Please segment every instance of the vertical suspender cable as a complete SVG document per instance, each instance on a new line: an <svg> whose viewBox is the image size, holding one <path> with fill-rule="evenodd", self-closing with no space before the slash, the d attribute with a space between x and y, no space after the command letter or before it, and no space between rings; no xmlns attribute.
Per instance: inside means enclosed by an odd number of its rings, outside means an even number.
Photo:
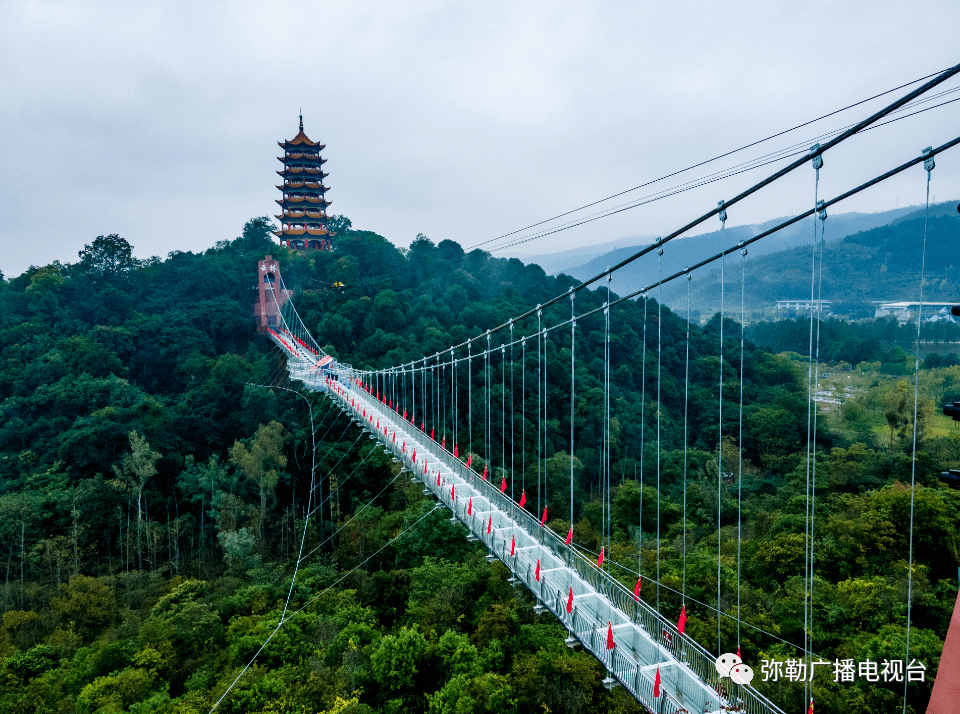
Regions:
<svg viewBox="0 0 960 714"><path fill-rule="evenodd" d="M811 461L815 456L811 451L815 442L814 423L813 365L814 355L814 311L817 246L817 225L814 217L814 238L811 254L811 284L810 295L808 365L808 406L807 423L805 527L804 556L804 592L803 603L804 657L808 667L810 660L809 599L810 583L809 579L810 567L810 495ZM814 209L817 205L819 178L819 171L823 164L822 156L819 152L819 143L811 147L812 165L815 170L815 186ZM809 685L805 680L804 687L804 703L811 698Z"/></svg>
<svg viewBox="0 0 960 714"><path fill-rule="evenodd" d="M926 200L923 241L922 246L918 313L917 324L917 337L915 359L915 398L913 422L910 513L908 551L908 590L906 640L906 657L905 666L909 667L912 602L912 574L915 490L916 458L918 426L919 358L923 303L923 284L925 269L925 251L927 235L927 227L929 211L931 174L936 165L932 156L925 160L923 168L927 171L926 192ZM906 714L906 704L907 686L909 677L904 677L904 695L902 713ZM926 148L923 153L929 153L932 148Z"/></svg>
<svg viewBox="0 0 960 714"><path fill-rule="evenodd" d="M514 473L514 452L515 454L514 441L515 409L514 384L514 326L511 318L510 325L510 394L511 434L511 456L510 463L511 485L511 490L513 493Z"/></svg>
<svg viewBox="0 0 960 714"><path fill-rule="evenodd" d="M505 440L506 386L505 372L506 362L506 349L501 344L501 467L506 472L505 444ZM515 498L513 486L512 473L511 474L511 499Z"/></svg>
<svg viewBox="0 0 960 714"><path fill-rule="evenodd" d="M684 401L684 451L683 474L683 506L682 511L683 549L682 582L681 594L682 598L682 606L685 607L686 561L687 549L686 520L687 510L686 504L687 498L687 482L688 460L687 456L688 444L688 413L689 389L690 341L690 283L692 276L687 272L687 312L685 372Z"/></svg>
<svg viewBox="0 0 960 714"><path fill-rule="evenodd" d="M472 410L472 360L471 347L472 343L469 338L467 341L468 351L468 435L469 439L468 446L468 456L472 451L472 433L473 429Z"/></svg>
<svg viewBox="0 0 960 714"><path fill-rule="evenodd" d="M607 495L607 548L610 552L612 532L612 517L610 488L611 484L610 472L611 468L611 430L610 381L611 357L610 332L611 310L611 293L612 273L607 278L607 299L605 309L605 363L606 367L605 374L605 429L606 433L605 456L605 466L607 477L606 491Z"/></svg>
<svg viewBox="0 0 960 714"><path fill-rule="evenodd" d="M740 651L741 623L741 570L742 508L743 422L744 387L745 337L745 258L748 250L744 247L741 251L741 315L740 374L738 436L738 454L739 458L737 479L738 483L737 500L737 586L737 641L738 654Z"/></svg>
<svg viewBox="0 0 960 714"><path fill-rule="evenodd" d="M717 630L718 640L717 647L718 654L722 653L721 640L721 531L722 484L723 474L722 451L723 424L722 420L723 392L723 352L724 288L724 269L725 259L723 255L725 248L725 231L726 211L722 210L719 215L721 222L721 268L720 272L721 292L719 331L719 400L718 423L718 477L717 532L718 539L717 554ZM724 202L721 200L718 205L722 206Z"/></svg>
<svg viewBox="0 0 960 714"><path fill-rule="evenodd" d="M658 613L660 609L660 561L661 515L660 502L661 450L661 376L662 354L662 260L663 250L662 245L658 251L659 274L658 299L658 339L657 362L657 449L656 464L657 486L657 535L656 542L657 564L657 585L656 596Z"/></svg>
<svg viewBox="0 0 960 714"><path fill-rule="evenodd" d="M575 394L575 331L576 327L575 314L575 293L570 289L571 311L571 382L570 405L570 490L571 528L573 527L574 519L574 416Z"/></svg>
<svg viewBox="0 0 960 714"><path fill-rule="evenodd" d="M492 451L491 442L491 426L492 422L490 400L490 386L491 378L490 369L491 335L489 329L487 332L487 344L484 356L485 396L484 457L485 463L488 467L491 480L493 473L491 462Z"/></svg>
<svg viewBox="0 0 960 714"><path fill-rule="evenodd" d="M457 363L454 350L451 346L450 352L451 374L451 425L453 449L458 451L458 422L459 418L458 397L458 386L456 378L456 367Z"/></svg>
<svg viewBox="0 0 960 714"><path fill-rule="evenodd" d="M542 451L544 463L543 482L543 495L544 507L548 502L548 497L549 493L545 463L547 456L547 440L546 421L548 397L547 370L547 346L548 332L545 328L542 332L543 346L543 382L542 386L543 398L543 412L542 416L543 422L542 445Z"/></svg>
<svg viewBox="0 0 960 714"><path fill-rule="evenodd" d="M526 453L525 430L526 425L525 414L526 395L525 390L526 356L525 358L525 337L521 341L521 446L521 487L525 490L525 457ZM538 494L538 507L539 505L539 492ZM539 507L537 512L539 513Z"/></svg>
<svg viewBox="0 0 960 714"><path fill-rule="evenodd" d="M541 451L543 427L541 405L542 391L541 368L542 315L542 314L538 304L537 315L538 322L537 341L537 418L538 422L537 441L537 492L538 496L537 507L539 512L541 508L540 498L542 486L541 485L541 472L542 458Z"/></svg>
<svg viewBox="0 0 960 714"><path fill-rule="evenodd" d="M646 381L645 374L647 342L646 334L647 330L647 292L642 293L643 305L642 355L641 386L641 418L640 441L640 468L641 486L643 479L645 443L645 395ZM641 514L641 527L642 525L642 512ZM641 528L641 538L642 536L642 526Z"/></svg>
<svg viewBox="0 0 960 714"><path fill-rule="evenodd" d="M816 438L819 412L817 403L814 401L813 418L813 439L811 447L812 456L811 463L810 502L810 518L808 556L809 603L808 608L810 637L809 648L812 653L814 647L813 624L814 582L814 552L816 489ZM825 241L825 231L826 209L821 209L818 214L821 220L820 241L820 250L818 270L817 301L817 318L815 348L814 400L819 392L819 356L820 336L822 316L822 272ZM824 202L819 200L816 207L820 208ZM812 697L812 683L810 687Z"/></svg>

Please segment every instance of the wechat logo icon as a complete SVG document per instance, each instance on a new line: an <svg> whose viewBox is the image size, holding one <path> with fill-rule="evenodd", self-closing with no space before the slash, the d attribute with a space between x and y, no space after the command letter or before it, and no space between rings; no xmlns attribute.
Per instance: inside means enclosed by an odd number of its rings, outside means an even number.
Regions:
<svg viewBox="0 0 960 714"><path fill-rule="evenodd" d="M733 682L742 685L748 685L752 681L754 674L752 667L743 663L740 657L732 653L723 653L715 660L715 666L718 673L721 678L730 677Z"/></svg>

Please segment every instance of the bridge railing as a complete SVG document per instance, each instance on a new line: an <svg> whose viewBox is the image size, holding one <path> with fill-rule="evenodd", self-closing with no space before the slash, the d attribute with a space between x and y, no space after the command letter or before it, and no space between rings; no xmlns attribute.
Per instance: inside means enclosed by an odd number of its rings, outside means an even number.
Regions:
<svg viewBox="0 0 960 714"><path fill-rule="evenodd" d="M721 680L715 666L716 657L688 636L679 634L675 623L665 618L644 601L638 599L621 583L571 546L567 546L562 538L545 526L533 515L479 474L421 430L417 425L404 423L404 429L418 433L417 437L425 442L432 442L431 449L445 467L489 501L492 507L504 513L557 559L576 572L581 579L608 599L611 604L644 630L655 641L667 649L702 681L718 693L718 699L733 711L744 711L750 714L763 714L780 709L754 688L737 684L728 678ZM490 549L508 565L523 556L509 556L509 545L505 541L497 547L496 534L486 535L484 531L481 536ZM362 390L350 389L351 394L366 406L393 412ZM569 626L565 617L565 603L557 610L550 606L549 599L541 597L541 601ZM409 453L402 459L415 474L422 466L411 461ZM617 678L634 693L638 693L618 676L615 669L610 668ZM598 653L591 648L593 654L606 663L603 652ZM542 586L529 588L539 595ZM526 584L533 582L533 578L523 578ZM452 504L456 515L457 504Z"/></svg>

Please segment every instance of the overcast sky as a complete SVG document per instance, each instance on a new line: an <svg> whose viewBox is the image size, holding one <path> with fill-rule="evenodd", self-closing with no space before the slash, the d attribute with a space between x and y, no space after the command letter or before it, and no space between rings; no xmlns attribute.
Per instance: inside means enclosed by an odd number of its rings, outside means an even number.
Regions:
<svg viewBox="0 0 960 714"><path fill-rule="evenodd" d="M53 260L74 262L79 249L100 234L120 233L141 257L201 249L239 234L247 218L276 213L278 140L294 137L301 106L307 135L325 144L332 210L402 246L422 232L435 240L454 239L468 247L646 181L960 62L960 3L955 0L825 2L362 2L30 2L0 1L0 269L8 277ZM960 134L960 101L867 133L826 155L819 195L827 198ZM540 254L640 234L665 234L776 168L766 167L515 248ZM805 170L730 211L730 225L756 222L803 209L813 202L813 170ZM654 187L665 188L856 121L882 105L874 102ZM923 202L924 172L918 168L850 202L843 210L873 211ZM931 191L940 200L960 198L960 147L938 157ZM955 78L940 89L960 86Z"/></svg>

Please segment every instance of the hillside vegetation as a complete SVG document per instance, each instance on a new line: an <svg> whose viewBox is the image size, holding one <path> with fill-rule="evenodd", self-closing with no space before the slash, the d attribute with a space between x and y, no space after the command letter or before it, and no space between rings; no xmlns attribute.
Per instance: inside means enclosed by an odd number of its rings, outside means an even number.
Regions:
<svg viewBox="0 0 960 714"><path fill-rule="evenodd" d="M378 368L434 354L569 289L573 279L420 236L405 250L342 219L336 252L296 255L270 242L268 219L253 219L238 238L207 251L138 262L120 236L98 236L73 263L36 267L0 283L0 543L6 573L0 596L0 713L207 713L267 639L285 609L301 612L279 631L217 709L231 714L343 712L641 712L624 689L604 690L600 664L563 644L564 630L550 615L534 615L532 596L508 585L509 571L492 564L387 456L323 397L268 388L284 374L281 356L254 328L252 309L257 259L274 254L306 324L329 353L360 368ZM720 547L721 609L745 623L721 617L721 645L753 661L793 657L803 638L802 593L808 404L805 362L747 341L741 360L739 324L726 319L721 360L719 317L690 328L690 363L687 371L685 320L651 300L618 304L611 312L611 454L614 488L610 495L608 568L632 589L640 565L645 599L658 602L667 617L680 615L679 589L687 592L688 632L710 650L717 648L717 552ZM817 436L814 650L825 658L903 658L912 412L902 408L889 438L867 426L821 420ZM544 453L538 461L537 358L535 348L496 364L489 443L476 410L472 451L555 515L547 525L565 535L569 510L571 341L568 327L551 334L542 363L548 382ZM927 664L927 682L910 686L910 708L925 708L956 591L960 497L937 482L937 470L960 465L960 438L921 430L917 471L911 656ZM604 334L601 314L577 321L573 540L583 550L600 550L605 509L600 493ZM902 684L836 683L826 676L814 684L818 712L886 711L900 701ZM785 707L802 706L799 684L758 682L759 688ZM606 291L584 291L575 300L580 314L604 303ZM544 313L546 327L569 318L569 300ZM740 373L744 374L742 465L738 457ZM318 493L309 494L314 434L316 438ZM880 395L859 405L867 420L886 401ZM472 390L478 400L484 377L477 361ZM924 372L939 379L957 366L932 366ZM289 586L306 533L296 584ZM724 427L718 428L721 373Z"/></svg>

